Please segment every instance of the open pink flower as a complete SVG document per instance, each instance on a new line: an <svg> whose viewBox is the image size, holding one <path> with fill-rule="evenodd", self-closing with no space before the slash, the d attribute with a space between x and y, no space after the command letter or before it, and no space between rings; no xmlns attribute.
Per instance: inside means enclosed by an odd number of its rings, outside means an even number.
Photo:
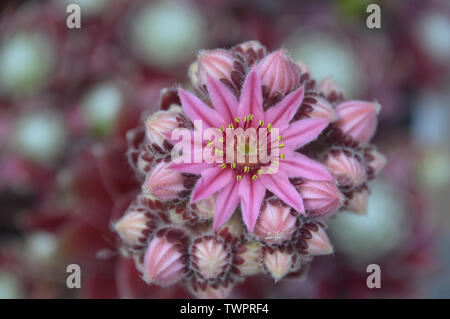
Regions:
<svg viewBox="0 0 450 319"><path fill-rule="evenodd" d="M240 204L244 223L252 233L260 212L261 205L267 189L280 199L300 213L305 214L302 197L288 178L302 177L312 180L334 180L331 175L324 166L300 153L296 150L317 138L330 122L328 118L308 119L291 122L302 102L304 94L304 87L300 87L287 95L277 104L264 112L261 81L254 67L247 76L243 85L239 100L225 84L211 76L207 76L207 89L213 109L196 96L180 88L179 95L183 109L192 121L201 120L203 128L214 128L223 132L223 142L225 139L225 127L235 130L253 128L258 132L265 130L268 143L249 141L243 149L225 147L219 151L215 150L215 154L224 159L222 163L172 163L170 168L190 173L202 174L191 195L191 202L202 200L216 193L217 195L213 226L215 231L228 220ZM266 146L271 159L271 163L263 162L258 155L256 162L247 160L251 154L258 154L262 144ZM227 155L236 158L239 152L245 157L245 162L226 162ZM273 129L278 129L279 134L274 141ZM271 165L276 165L276 169L272 169ZM210 142L205 147L212 147Z"/></svg>

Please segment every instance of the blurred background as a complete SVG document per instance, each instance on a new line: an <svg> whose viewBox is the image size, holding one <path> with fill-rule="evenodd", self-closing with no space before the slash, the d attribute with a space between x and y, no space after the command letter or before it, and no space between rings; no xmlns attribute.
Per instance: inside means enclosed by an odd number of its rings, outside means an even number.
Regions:
<svg viewBox="0 0 450 319"><path fill-rule="evenodd" d="M316 80L331 76L345 91L347 98L377 100L382 106L375 143L389 160L380 177L373 182L367 215L340 214L330 222L329 233L336 250L335 255L316 258L303 283L283 281L275 285L269 278L251 278L234 289L232 298L401 298L405 297L450 298L450 65L450 2L442 0L416 1L385 1L381 4L381 29L369 29L366 25L367 5L378 1L352 0L322 1L270 0L180 0L176 1L86 0L2 1L0 5L0 298L179 298L191 296L181 287L158 288L145 286L131 261L120 257L116 251L116 241L110 230L110 221L120 215L139 189L125 156L127 148L126 132L140 124L145 116L157 107L161 88L187 83L187 70L199 49L228 48L242 41L258 40L272 50L282 46L290 51L294 59L305 61ZM366 285L366 266L372 263L380 264L382 272L382 288L370 290ZM69 289L66 285L66 266L78 263L82 270L82 289ZM68 29L66 8L72 2L81 6L81 29Z"/></svg>

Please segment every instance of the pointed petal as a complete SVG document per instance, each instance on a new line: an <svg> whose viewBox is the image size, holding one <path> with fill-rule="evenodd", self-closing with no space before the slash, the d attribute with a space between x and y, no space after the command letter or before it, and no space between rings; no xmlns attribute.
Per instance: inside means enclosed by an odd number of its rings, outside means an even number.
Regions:
<svg viewBox="0 0 450 319"><path fill-rule="evenodd" d="M191 197L191 203L209 197L217 191L225 187L230 181L233 175L233 171L229 169L221 169L217 167L213 167L206 170L207 171L202 172L202 176L196 185Z"/></svg>
<svg viewBox="0 0 450 319"><path fill-rule="evenodd" d="M319 119L309 119L301 120L291 123L287 129L282 133L283 141L285 147L291 150L295 150L316 139L323 130L327 127L329 123L329 119L323 118Z"/></svg>
<svg viewBox="0 0 450 319"><path fill-rule="evenodd" d="M261 175L259 179L267 189L273 193L278 197L284 202L302 214L305 214L304 206L303 205L303 201L299 193L291 183L288 178L285 174L279 171L275 174L267 174Z"/></svg>
<svg viewBox="0 0 450 319"><path fill-rule="evenodd" d="M292 92L283 98L278 104L271 108L266 112L265 119L265 123L271 123L274 128L277 128L281 131L288 127L289 123L292 119L300 106L302 102L304 94L304 85L298 89Z"/></svg>
<svg viewBox="0 0 450 319"><path fill-rule="evenodd" d="M262 96L261 82L254 67L251 71L247 76L244 83L241 94L239 102L239 106L238 113L240 118L242 119L246 116L252 114L253 116L252 123L251 127L255 127L258 125L259 121L264 119L264 112L262 106L263 101Z"/></svg>
<svg viewBox="0 0 450 319"><path fill-rule="evenodd" d="M284 172L288 177L303 177L312 180L330 181L334 179L327 169L323 165L318 162L311 159L302 154L295 152L291 151L287 151L285 154L285 159L280 160L280 170Z"/></svg>
<svg viewBox="0 0 450 319"><path fill-rule="evenodd" d="M224 118L227 123L233 123L235 117L237 113L238 107L238 103L237 99L233 93L229 90L227 86L217 79L207 75L207 87L210 98L213 105L216 111Z"/></svg>
<svg viewBox="0 0 450 319"><path fill-rule="evenodd" d="M195 95L182 89L179 89L179 96L184 110L193 123L195 120L201 120L203 124L207 127L211 127L216 128L220 127L225 124L222 118L219 113L212 109L203 102Z"/></svg>
<svg viewBox="0 0 450 319"><path fill-rule="evenodd" d="M234 178L233 182L231 182L224 188L219 192L216 201L216 206L214 216L213 230L215 231L228 221L233 214L240 202L238 182Z"/></svg>
<svg viewBox="0 0 450 319"><path fill-rule="evenodd" d="M239 193L241 200L241 204L242 214L243 220L249 231L252 233L259 215L260 211L261 204L264 198L265 194L265 188L258 178L258 180L252 181L248 174L243 176L239 186Z"/></svg>

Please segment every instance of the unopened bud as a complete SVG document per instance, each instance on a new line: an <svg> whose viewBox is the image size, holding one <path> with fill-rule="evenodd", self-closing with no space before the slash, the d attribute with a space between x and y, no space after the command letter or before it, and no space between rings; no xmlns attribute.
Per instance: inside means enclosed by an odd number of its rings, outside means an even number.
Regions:
<svg viewBox="0 0 450 319"><path fill-rule="evenodd" d="M346 188L353 188L362 185L367 179L367 175L360 156L355 154L351 151L344 149L333 149L326 155L323 162L330 172L335 178L337 182L338 186Z"/></svg>
<svg viewBox="0 0 450 319"><path fill-rule="evenodd" d="M262 255L263 257L263 264L265 268L271 275L275 281L279 281L281 279L290 272L292 271L295 264L296 258L296 254L287 247L274 247L276 248L268 247L264 247Z"/></svg>
<svg viewBox="0 0 450 319"><path fill-rule="evenodd" d="M296 186L296 187L300 193L306 210L310 216L322 216L330 214L336 211L342 204L343 200L343 196L333 181L320 181L306 180Z"/></svg>

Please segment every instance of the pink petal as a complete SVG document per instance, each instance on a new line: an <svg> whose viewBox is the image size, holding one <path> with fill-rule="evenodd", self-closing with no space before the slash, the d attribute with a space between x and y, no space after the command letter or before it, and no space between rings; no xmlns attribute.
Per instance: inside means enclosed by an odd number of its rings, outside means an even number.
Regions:
<svg viewBox="0 0 450 319"><path fill-rule="evenodd" d="M292 92L283 98L278 104L271 108L266 112L265 120L266 124L271 123L274 128L278 128L280 131L288 127L289 123L292 119L300 106L302 102L304 94L304 85L298 89Z"/></svg>
<svg viewBox="0 0 450 319"><path fill-rule="evenodd" d="M234 94L220 81L208 75L207 78L207 87L210 98L213 105L215 109L224 119L228 123L233 123L235 115L237 114L238 106L238 102Z"/></svg>
<svg viewBox="0 0 450 319"><path fill-rule="evenodd" d="M323 165L316 161L312 160L304 155L293 151L285 152L285 159L280 160L280 169L289 177L302 177L313 180L330 181L334 179L327 169Z"/></svg>
<svg viewBox="0 0 450 319"><path fill-rule="evenodd" d="M249 231L252 232L254 228L260 212L260 207L265 195L265 188L259 179L254 181L253 182L248 174L243 176L239 186L239 195L241 199L241 204L242 214L243 220Z"/></svg>
<svg viewBox="0 0 450 319"><path fill-rule="evenodd" d="M228 221L228 220L233 214L240 202L238 182L234 179L233 183L230 183L219 192L216 201L216 206L214 216L213 230L215 231Z"/></svg>
<svg viewBox="0 0 450 319"><path fill-rule="evenodd" d="M182 89L179 89L179 96L184 110L193 123L195 120L201 120L204 125L208 127L218 128L225 124L222 118L219 113L212 109L204 103L195 95Z"/></svg>
<svg viewBox="0 0 450 319"><path fill-rule="evenodd" d="M291 183L286 175L279 171L275 174L267 174L261 175L259 179L263 184L266 188L278 197L287 204L292 207L300 213L305 214L302 197Z"/></svg>
<svg viewBox="0 0 450 319"><path fill-rule="evenodd" d="M264 119L264 112L262 106L263 101L262 96L261 83L256 71L255 66L250 73L246 77L242 90L239 102L239 106L238 113L240 118L242 119L246 116L252 114L253 118L251 124L252 127L257 127L259 121Z"/></svg>
<svg viewBox="0 0 450 319"><path fill-rule="evenodd" d="M329 123L329 119L323 118L318 119L309 119L301 120L291 123L287 129L282 133L283 142L287 149L295 150L316 139L323 130L327 127Z"/></svg>
<svg viewBox="0 0 450 319"><path fill-rule="evenodd" d="M204 199L210 196L219 190L225 187L230 181L233 175L233 171L229 169L223 169L216 167L214 167L202 172L202 176L199 181L198 181L192 194L190 202L192 203L199 200Z"/></svg>

